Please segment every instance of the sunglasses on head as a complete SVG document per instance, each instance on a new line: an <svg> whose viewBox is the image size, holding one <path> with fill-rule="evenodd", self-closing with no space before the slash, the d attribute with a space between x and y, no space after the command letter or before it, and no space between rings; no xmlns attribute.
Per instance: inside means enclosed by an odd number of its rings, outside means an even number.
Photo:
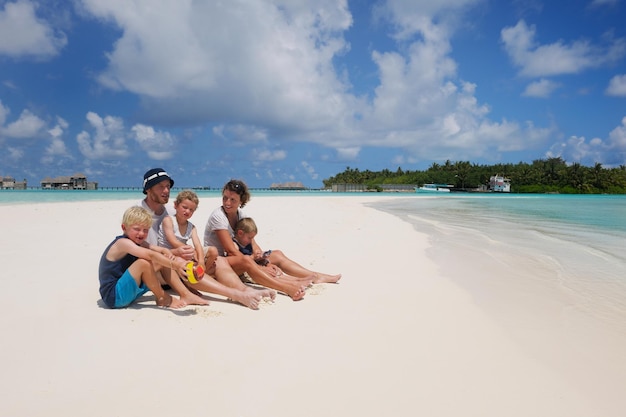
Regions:
<svg viewBox="0 0 626 417"><path fill-rule="evenodd" d="M237 191L241 189L242 188L242 184L238 182L232 181L228 183L229 187Z"/></svg>

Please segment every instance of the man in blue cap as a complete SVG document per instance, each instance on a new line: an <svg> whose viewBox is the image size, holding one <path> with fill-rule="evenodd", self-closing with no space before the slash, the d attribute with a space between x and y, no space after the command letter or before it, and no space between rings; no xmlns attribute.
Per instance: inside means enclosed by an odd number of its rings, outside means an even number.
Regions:
<svg viewBox="0 0 626 417"><path fill-rule="evenodd" d="M174 185L174 181L163 168L154 168L149 170L144 174L143 185L143 192L147 196L142 200L140 205L150 212L153 218L153 223L146 240L149 244L157 246L157 239L159 228L163 219L167 216L175 214L169 212L166 205L169 201L171 187ZM185 245L184 246L173 249L172 253L185 259L189 260L193 257L195 252L193 246Z"/></svg>

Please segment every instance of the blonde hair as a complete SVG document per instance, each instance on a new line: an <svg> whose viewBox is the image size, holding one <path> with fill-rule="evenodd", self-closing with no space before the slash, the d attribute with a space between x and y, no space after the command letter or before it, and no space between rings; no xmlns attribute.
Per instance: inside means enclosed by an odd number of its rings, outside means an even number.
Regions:
<svg viewBox="0 0 626 417"><path fill-rule="evenodd" d="M243 218L238 221L235 226L234 230L235 234L240 230L244 232L245 233L252 233L257 234L258 232L256 224L253 219L248 217L249 218Z"/></svg>
<svg viewBox="0 0 626 417"><path fill-rule="evenodd" d="M175 203L175 204L179 204L185 200L189 200L194 203L197 207L199 204L199 199L196 193L190 190L184 190L180 192L179 192L176 198Z"/></svg>
<svg viewBox="0 0 626 417"><path fill-rule="evenodd" d="M124 213L123 217L122 222L126 227L130 227L134 225L138 225L150 227L152 226L153 220L152 216L147 210L142 207L138 206L134 206L127 209Z"/></svg>

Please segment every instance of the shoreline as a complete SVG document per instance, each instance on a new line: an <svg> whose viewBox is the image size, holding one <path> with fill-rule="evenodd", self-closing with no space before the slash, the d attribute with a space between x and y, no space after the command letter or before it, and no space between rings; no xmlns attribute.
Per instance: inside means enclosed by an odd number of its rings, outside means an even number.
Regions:
<svg viewBox="0 0 626 417"><path fill-rule="evenodd" d="M339 284L314 285L303 301L295 302L282 295L256 312L210 295L209 307L188 307L180 311L156 309L152 298L124 310L107 310L98 306L97 262L106 245L118 232L123 210L143 197L133 200L0 206L5 238L2 248L7 293L0 325L5 337L2 350L2 400L6 415L52 416L57 415L153 415L288 416L357 415L502 416L620 416L626 405L620 391L626 381L621 365L602 357L606 349L585 338L589 329L575 329L574 339L559 340L557 333L545 346L540 310L516 324L524 332L513 336L480 300L445 275L449 273L428 256L429 237L398 217L367 206L390 197L371 195L341 199L330 196L285 197L278 200L256 194L245 210L259 225L258 241L266 249L280 249L309 268L344 274ZM203 198L191 221L202 231L209 213L221 203L221 198ZM557 364L545 361L565 346L570 350ZM463 275L480 278L482 271L465 268ZM519 288L508 288L522 297ZM612 345L617 352L625 345Z"/></svg>

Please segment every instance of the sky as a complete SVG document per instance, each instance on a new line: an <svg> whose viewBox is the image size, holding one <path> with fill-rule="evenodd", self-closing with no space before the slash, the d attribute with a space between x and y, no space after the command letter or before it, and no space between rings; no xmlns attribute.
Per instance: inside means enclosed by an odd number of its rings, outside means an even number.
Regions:
<svg viewBox="0 0 626 417"><path fill-rule="evenodd" d="M423 170L447 160L487 164L529 162L554 157L589 166L617 167L626 163L626 0L570 0L566 2L531 0L231 0L227 1L157 0L0 0L0 176L10 176L36 187L46 177L82 174L102 187L141 186L143 173L154 166L164 168L180 186L220 188L230 178L242 179L252 187L268 187L277 183L299 182L310 188L321 188L323 181L349 168L363 170Z"/></svg>

